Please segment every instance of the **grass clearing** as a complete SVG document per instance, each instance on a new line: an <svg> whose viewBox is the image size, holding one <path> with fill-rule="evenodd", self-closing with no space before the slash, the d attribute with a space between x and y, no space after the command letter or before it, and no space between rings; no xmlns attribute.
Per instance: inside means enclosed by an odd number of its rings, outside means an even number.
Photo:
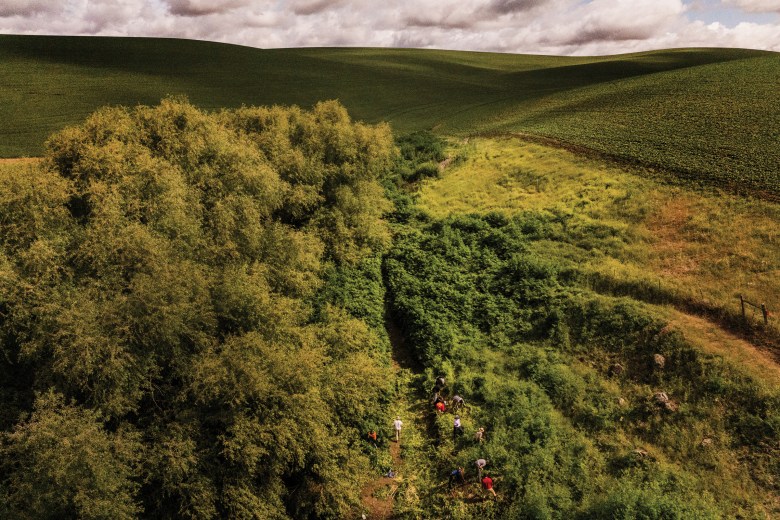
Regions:
<svg viewBox="0 0 780 520"><path fill-rule="evenodd" d="M732 366L741 368L757 379L775 387L780 387L780 366L777 361L764 351L757 348L752 344L724 330L717 325L702 318L679 312L675 310L669 310L667 317L671 326L683 334L686 340L698 347L703 351L719 356L728 361Z"/></svg>

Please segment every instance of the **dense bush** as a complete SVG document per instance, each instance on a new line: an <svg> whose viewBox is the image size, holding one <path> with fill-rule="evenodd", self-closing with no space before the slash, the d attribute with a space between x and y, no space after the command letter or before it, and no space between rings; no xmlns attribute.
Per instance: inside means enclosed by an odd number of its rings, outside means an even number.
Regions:
<svg viewBox="0 0 780 520"><path fill-rule="evenodd" d="M489 442L484 445L450 439L451 421L436 419L442 444L434 464L443 473L459 463L468 468L479 457L487 458L503 499L497 506L441 501L434 515L456 517L464 511L487 518L717 518L738 514L761 519L760 507L743 509L742 482L724 490L711 482L746 478L749 464L753 482L771 491L778 439L774 417L780 416L776 391L767 391L716 358L697 351L642 304L629 299L602 296L582 287L576 265L563 256L537 254L536 241L582 241L576 221L565 225L555 213L525 214L510 218L498 214L455 216L439 221L420 221L400 232L384 266L393 311L415 353L432 374L442 372L470 405L467 422L488 428ZM746 462L741 476L733 475L733 465L717 462L718 456L729 457L735 448ZM652 396L661 389L668 393L680 409L674 413L661 407ZM700 443L704 435L717 435L728 444L704 449ZM591 236L584 247L615 239L611 233ZM655 353L663 353L667 364L662 371L652 366ZM622 375L610 372L614 363L622 365Z"/></svg>
<svg viewBox="0 0 780 520"><path fill-rule="evenodd" d="M353 123L338 102L319 103L309 113L295 108L247 108L208 115L182 100L169 99L154 107L107 108L51 138L41 170L0 179L0 386L3 398L0 455L0 516L8 518L128 518L133 517L342 518L358 503L359 481L369 461L352 439L361 439L364 425L381 417L375 405L388 388L386 339L376 333L383 305L378 256L390 239L382 214L388 207L377 179L392 161L393 145L388 127Z"/></svg>
<svg viewBox="0 0 780 520"><path fill-rule="evenodd" d="M443 161L445 158L444 150L445 144L440 137L429 131L422 130L398 137L396 141L398 147L402 158L409 163L414 164L419 164L429 162L437 163Z"/></svg>

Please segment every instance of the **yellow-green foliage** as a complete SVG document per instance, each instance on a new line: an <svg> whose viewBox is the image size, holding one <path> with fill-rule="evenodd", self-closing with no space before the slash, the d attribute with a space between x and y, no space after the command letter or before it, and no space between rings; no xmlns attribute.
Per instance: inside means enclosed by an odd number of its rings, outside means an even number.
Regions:
<svg viewBox="0 0 780 520"><path fill-rule="evenodd" d="M369 461L352 439L361 438L366 424L381 420L375 403L386 389L386 345L375 329L383 295L375 289L379 265L372 261L390 239L381 214L388 206L377 180L394 153L389 128L354 123L337 102L323 102L309 112L294 108L246 108L209 115L181 99L165 99L160 105L101 109L81 124L50 137L42 164L0 169L0 391L3 401L0 417L0 516L11 518L77 517L91 518L170 517L215 518L343 517L358 501L359 481ZM373 302L356 313L345 293ZM33 416L19 421L19 414L34 407Z"/></svg>
<svg viewBox="0 0 780 520"><path fill-rule="evenodd" d="M780 309L780 208L777 204L663 183L646 171L613 166L544 145L529 143L517 138L485 139L478 138L452 145L450 152L456 159L439 179L425 180L419 193L420 206L437 217L474 212L502 211L514 214L537 210L560 221L570 235L561 241L540 241L537 249L577 260L582 271L593 273L594 280L621 292L631 286L648 294L663 293L666 300L692 299L735 315L739 307L738 293L755 302L765 302L770 309Z"/></svg>
<svg viewBox="0 0 780 520"><path fill-rule="evenodd" d="M46 518L75 516L87 519L133 519L140 511L137 495L139 482L133 479L138 473L139 460L144 455L139 433L123 427L109 432L103 427L104 419L98 412L66 402L62 395L49 391L36 396L34 411L28 419L20 421L5 439L7 446L1 453L12 465L27 471L15 471L4 496L0 510L7 518Z"/></svg>

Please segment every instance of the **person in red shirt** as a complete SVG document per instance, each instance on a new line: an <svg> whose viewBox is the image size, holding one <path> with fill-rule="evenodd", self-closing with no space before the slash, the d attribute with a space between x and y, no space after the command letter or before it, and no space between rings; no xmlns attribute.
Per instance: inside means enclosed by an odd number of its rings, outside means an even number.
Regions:
<svg viewBox="0 0 780 520"><path fill-rule="evenodd" d="M441 413L445 412L446 411L446 407L444 402L440 401L438 401L435 406L438 412Z"/></svg>
<svg viewBox="0 0 780 520"><path fill-rule="evenodd" d="M371 430L367 435L370 444L371 443L376 449L377 445L377 433L375 430Z"/></svg>
<svg viewBox="0 0 780 520"><path fill-rule="evenodd" d="M484 488L485 489L491 492L496 499L497 499L497 495L494 489L493 488L493 481L490 476L486 474L482 480L482 484Z"/></svg>

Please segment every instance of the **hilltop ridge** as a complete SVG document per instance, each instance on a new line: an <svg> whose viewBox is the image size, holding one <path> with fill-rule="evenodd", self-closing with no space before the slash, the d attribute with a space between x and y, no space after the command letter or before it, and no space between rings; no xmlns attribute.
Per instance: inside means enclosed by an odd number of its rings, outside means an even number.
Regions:
<svg viewBox="0 0 780 520"><path fill-rule="evenodd" d="M612 56L566 57L409 49L337 48L259 49L209 42L167 39L3 35L0 44L0 157L39 156L46 136L66 126L76 124L99 106L153 104L168 95L186 95L193 104L209 109L246 105L295 104L308 108L320 100L338 98L357 119L368 122L389 121L397 133L429 128L445 136L491 132L524 132L555 139L643 165L670 170L690 178L714 179L716 184L761 193L778 194L776 139L780 132L780 104L777 100L780 53L741 49L674 49Z"/></svg>

